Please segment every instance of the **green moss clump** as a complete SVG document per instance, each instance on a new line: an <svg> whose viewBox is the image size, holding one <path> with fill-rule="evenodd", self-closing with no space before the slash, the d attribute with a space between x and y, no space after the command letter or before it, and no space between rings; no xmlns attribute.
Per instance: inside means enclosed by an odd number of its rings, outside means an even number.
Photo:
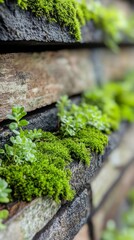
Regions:
<svg viewBox="0 0 134 240"><path fill-rule="evenodd" d="M87 127L87 128L82 130L77 133L75 137L76 141L84 143L87 148L91 148L89 149L93 152L100 153L102 154L104 151L104 150L108 143L108 137L100 131L98 129L91 127Z"/></svg>
<svg viewBox="0 0 134 240"><path fill-rule="evenodd" d="M46 16L46 18L50 21L59 22L62 27L66 26L69 30L70 34L74 36L76 40L80 40L81 38L81 25L85 24L86 19L85 18L84 13L86 13L86 6L84 10L85 3L79 3L75 0L28 0L30 1L24 0L17 0L18 4L22 9L29 10L36 14L36 16Z"/></svg>
<svg viewBox="0 0 134 240"><path fill-rule="evenodd" d="M110 83L105 86L104 87L104 93L107 93L107 96L109 93L110 98L111 98L115 101L119 108L120 112L121 120L125 120L131 122L133 122L134 120L134 101L133 86L133 82L131 81L121 81L119 82L114 82Z"/></svg>
<svg viewBox="0 0 134 240"><path fill-rule="evenodd" d="M9 161L9 156L4 155L1 168L0 166L0 176L6 180L9 186L12 190L12 196L13 200L31 201L33 198L47 195L53 198L58 202L62 199L71 200L74 196L74 192L71 188L70 183L71 177L71 173L68 167L73 158L75 160L81 161L88 165L90 164L91 156L90 150L98 153L102 153L107 143L107 137L100 131L94 128L89 127L86 129L82 130L77 133L75 137L71 138L63 138L59 133L53 134L49 132L45 132L41 130L20 130L20 134L17 130L17 134L16 138L14 137L16 143L18 136L25 136L25 138L30 139L34 143L34 147L36 150L34 154L34 161L12 161L12 151L11 154L11 158ZM12 143L12 148L15 149L13 141ZM18 157L21 156L21 151L20 149Z"/></svg>
<svg viewBox="0 0 134 240"><path fill-rule="evenodd" d="M83 97L82 101L79 106L71 103L71 101L65 96L58 102L59 116L62 123L61 125L62 131L60 130L56 133L45 132L39 129L29 130L23 130L23 127L29 123L24 119L22 119L26 114L23 107L19 106L13 107L12 112L8 117L12 122L8 127L14 132L14 137L11 137L9 145L5 144L4 148L0 150L1 165L0 170L0 177L6 180L9 186L12 190L12 198L16 200L22 200L31 201L34 197L38 197L47 195L54 198L57 202L63 199L69 200L73 199L74 193L70 186L71 174L69 167L70 162L73 160L81 161L89 166L91 158L91 153L103 154L104 150L108 143L108 136L104 134L109 127L113 130L117 129L121 120L134 121L134 109L133 82L130 77L130 81L116 82L109 83L99 89L98 88L93 91L86 92Z"/></svg>
<svg viewBox="0 0 134 240"><path fill-rule="evenodd" d="M51 157L51 155L57 157L59 157L63 159L67 162L70 162L71 160L71 159L68 149L64 146L63 145L60 141L56 140L58 141L50 142L42 142L42 141L37 143L37 147L38 151L44 154L50 155Z"/></svg>
<svg viewBox="0 0 134 240"><path fill-rule="evenodd" d="M62 140L63 144L69 149L70 154L72 158L72 159L76 160L81 161L88 165L90 164L91 156L90 150L86 148L85 144L81 142L75 141L75 139L67 138L66 138Z"/></svg>
<svg viewBox="0 0 134 240"><path fill-rule="evenodd" d="M120 108L122 119L127 121L130 122L134 122L134 108L132 108L126 105L121 105Z"/></svg>
<svg viewBox="0 0 134 240"><path fill-rule="evenodd" d="M59 135L56 136L51 133L38 130L38 131L30 131L30 137L35 140L36 147L36 151L35 156L36 161L32 162L25 162L18 165L15 163L9 163L9 159L3 159L2 165L0 169L0 176L5 179L12 190L12 196L14 200L18 200L31 201L33 198L47 195L54 198L57 202L61 199L72 200L74 193L69 183L71 178L71 173L68 166L72 159L82 161L89 166L91 157L90 149L98 153L102 153L107 143L107 137L98 130L94 128L87 128L89 129L82 130L73 138L63 138L61 141L61 136ZM28 130L25 131L25 133L28 138ZM39 138L37 140L37 135L41 134Z"/></svg>
<svg viewBox="0 0 134 240"><path fill-rule="evenodd" d="M71 173L68 167L69 164L72 160L68 148L62 144L61 140L53 134L49 132L45 132L41 130L23 130L21 129L19 133L17 130L17 136L13 138L15 139L15 145L12 141L12 146L5 145L5 150L11 152L11 156L6 154L2 156L2 165L0 168L0 176L7 180L7 184L8 183L12 190L12 196L13 200L18 200L31 201L33 198L47 195L52 198L58 202L62 199L72 200L74 195L74 191L72 190L70 185ZM19 145L21 135L25 136L26 140L30 139L34 145L35 150L34 155L34 161L28 161L24 160L20 162L21 160L13 161L12 153L12 149L16 150L16 140ZM20 149L17 157L22 160L23 150ZM0 154L4 153L4 150L1 149ZM20 143L24 149L25 144Z"/></svg>
<svg viewBox="0 0 134 240"><path fill-rule="evenodd" d="M8 183L12 190L12 195L14 200L18 200L31 201L33 198L43 196L47 196L51 197L58 202L59 202L60 199L72 200L74 196L74 193L69 183L71 176L71 175L70 171L60 166L60 169L54 162L50 164L49 158L40 154L40 162L35 162L31 164L26 164L15 166L17 165L11 164L11 165L0 168L0 176L4 176L2 177L7 180Z"/></svg>
<svg viewBox="0 0 134 240"><path fill-rule="evenodd" d="M7 182L12 189L12 196L14 200L22 200L31 201L34 197L38 197L47 195L54 198L57 202L61 199L72 200L74 193L69 183L71 177L71 173L67 166L72 159L71 158L68 148L65 147L58 138L51 133L47 132L39 131L35 131L29 130L32 140L37 134L41 133L40 137L35 141L36 146L36 150L35 157L36 161L32 162L24 162L18 165L15 162L14 164L10 162L10 165L8 159L3 159L2 166L0 169L0 176L7 180ZM23 132L25 132L27 137L29 135L27 130Z"/></svg>
<svg viewBox="0 0 134 240"><path fill-rule="evenodd" d="M73 199L74 193L70 185L71 173L68 167L73 158L75 160L81 161L88 165L90 164L91 156L90 149L98 153L102 153L106 144L106 136L96 129L92 128L88 128L88 129L82 130L73 138L62 138L60 134L53 134L49 132L45 132L41 130L21 130L19 134L24 136L32 141L36 150L34 154L35 158L34 161L30 162L23 161L16 162L9 160L9 155L6 159L6 154L3 158L2 165L0 168L0 176L6 180L9 186L12 190L12 196L13 200L18 200L31 201L33 198L47 195L53 198L58 202L62 199L70 200ZM17 140L18 134L16 138ZM21 150L20 153L21 156ZM11 156L12 159L12 153Z"/></svg>
<svg viewBox="0 0 134 240"><path fill-rule="evenodd" d="M104 6L97 1L92 1L88 4L85 0L76 1L78 0L15 0L21 9L30 11L36 15L37 17L41 16L45 16L49 22L55 22L59 23L61 27L66 27L70 33L77 41L81 41L81 27L88 21L92 20L96 26L96 27L100 29L104 32L103 37L104 35L104 40L107 45L114 50L117 50L117 45L122 39L124 35L128 38L134 40L134 30L133 32L134 24L134 19L133 14L128 20L123 13L115 8L111 7L108 8ZM7 0L0 0L0 3L3 3Z"/></svg>

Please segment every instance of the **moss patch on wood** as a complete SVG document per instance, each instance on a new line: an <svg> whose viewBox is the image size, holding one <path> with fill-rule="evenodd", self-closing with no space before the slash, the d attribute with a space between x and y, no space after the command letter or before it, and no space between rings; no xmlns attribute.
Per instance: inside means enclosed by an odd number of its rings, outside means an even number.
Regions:
<svg viewBox="0 0 134 240"><path fill-rule="evenodd" d="M43 16L50 22L56 22L62 27L66 27L70 33L77 41L81 41L81 27L86 24L90 20L94 22L95 26L103 31L104 35L103 34L104 41L108 46L115 50L117 49L117 44L121 41L124 36L127 36L129 40L134 39L134 16L130 16L128 19L123 12L113 7L106 7L101 4L97 1L92 1L88 3L84 0L79 1L75 0L16 0L16 4L25 11L30 11L38 17ZM6 2L5 0L0 0L0 4Z"/></svg>
<svg viewBox="0 0 134 240"><path fill-rule="evenodd" d="M0 149L1 164L0 169L0 177L6 180L9 186L12 190L11 197L14 200L22 200L31 201L33 198L47 195L59 202L61 199L72 200L75 194L70 185L71 173L69 166L72 161L81 161L85 164L90 165L92 153L103 154L104 150L108 143L108 134L110 131L117 130L121 121L123 120L132 122L134 119L133 75L127 76L125 81L119 82L113 82L89 92L85 93L79 106L73 104L67 97L63 97L58 103L60 126L59 131L55 133L45 132L41 129L27 130L22 129L29 123L24 119L22 119L26 114L23 107L19 106L13 107L12 114L8 115L8 118L13 121L9 126L15 135L10 138L10 143L5 145L3 149ZM106 119L108 120L109 132L107 128ZM105 112L107 118L101 118ZM99 127L104 123L103 128ZM93 106L92 111L90 111L91 106ZM100 120L102 124L98 124Z"/></svg>

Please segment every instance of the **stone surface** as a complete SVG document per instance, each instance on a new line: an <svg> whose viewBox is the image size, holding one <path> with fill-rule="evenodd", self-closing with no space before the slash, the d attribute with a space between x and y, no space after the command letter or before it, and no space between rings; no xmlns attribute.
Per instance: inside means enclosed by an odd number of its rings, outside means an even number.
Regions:
<svg viewBox="0 0 134 240"><path fill-rule="evenodd" d="M64 27L60 28L59 24L53 22L49 23L45 17L36 17L31 13L30 12L21 10L15 3L11 1L7 1L6 4L0 4L0 39L1 43L3 42L7 42L14 41L17 45L20 41L22 45L27 44L29 44L29 41L31 41L33 45L47 43L61 43L59 44L66 43L75 43L77 42L69 33L68 29ZM99 41L103 38L101 34L97 34L93 25L90 21L82 29L82 38L81 42L90 42Z"/></svg>
<svg viewBox="0 0 134 240"><path fill-rule="evenodd" d="M0 20L1 18L0 27L0 40L3 41L28 41L32 40L34 41L53 42L51 41L58 42L74 42L74 39L70 37L69 33L67 32L65 28L61 29L58 24L54 23L48 23L46 19L44 18L36 17L32 14L27 11L21 10L15 3L8 1L8 3L4 4L0 4Z"/></svg>
<svg viewBox="0 0 134 240"><path fill-rule="evenodd" d="M129 128L128 128L124 136L121 141L120 145L110 154L108 158L111 163L113 166L115 168L119 170L123 169L123 168L134 156L134 144L133 146L134 140L134 124Z"/></svg>
<svg viewBox="0 0 134 240"><path fill-rule="evenodd" d="M77 94L92 86L94 83L94 75L90 51L84 50L75 51L75 50L69 51L66 50L62 51L53 52L31 53L2 54L0 56L0 121L6 118L6 114L10 112L13 105L18 104L23 105L27 111L31 111L48 105L57 101L61 95L66 94L70 95Z"/></svg>
<svg viewBox="0 0 134 240"><path fill-rule="evenodd" d="M60 27L59 24L53 22L49 23L45 17L35 17L31 12L21 10L15 3L14 1L6 1L6 4L0 4L0 45L7 43L7 47L12 41L17 45L27 45L31 44L35 46L41 44L41 45L46 44L44 45L51 44L64 44L66 43L71 44L78 43L73 37L69 33L68 29L64 27ZM88 22L81 30L82 34L82 38L79 43L102 43L103 41L103 33L99 30L95 28L92 22ZM114 5L120 9L121 9L127 13L131 11L130 4L126 3L122 1L118 0L119 1L114 1ZM99 0L106 5L112 2L111 0L107 2L106 0ZM90 0L86 1L90 4ZM113 0L112 3L113 5Z"/></svg>
<svg viewBox="0 0 134 240"><path fill-rule="evenodd" d="M51 222L44 229L33 238L33 240L72 240L82 226L85 224L90 213L91 204L90 201L88 192L86 189L80 193L78 197L77 195L73 202L62 208Z"/></svg>
<svg viewBox="0 0 134 240"><path fill-rule="evenodd" d="M129 189L133 186L134 182L134 174L133 176L134 168L134 150L133 146L134 138L134 124L128 130L124 136L119 146L108 156L108 160L95 178L91 184L92 191L93 207L93 218L94 226L95 240L100 240L101 234L104 226L107 220L115 217L119 207L128 193Z"/></svg>
<svg viewBox="0 0 134 240"><path fill-rule="evenodd" d="M47 106L57 101L61 95L66 94L71 95L78 94L87 89L92 87L97 82L106 82L110 80L123 77L126 71L134 69L134 48L127 48L127 47L120 50L119 54L115 54L108 50L104 49L91 50L79 49L79 51L75 50L69 50L71 51L63 50L54 52L28 53L2 54L0 56L0 121L6 119L6 115L10 112L13 105L18 104L23 105L29 113L30 112L36 109L35 114L45 111L42 107ZM39 117L43 117L41 113Z"/></svg>
<svg viewBox="0 0 134 240"><path fill-rule="evenodd" d="M46 225L56 213L60 207L60 205L49 199L45 198L38 198L40 199L36 199L29 204L25 207L12 218L7 221L6 226L7 226L5 230L1 232L0 233L0 240L32 240L32 239L36 233Z"/></svg>
<svg viewBox="0 0 134 240"><path fill-rule="evenodd" d="M120 49L120 51L116 54L111 52L106 49L95 49L92 54L93 58L92 57L93 60L96 76L97 81L100 83L104 83L110 80L122 78L127 71L132 70L133 70L134 66L134 48L125 47L125 48Z"/></svg>

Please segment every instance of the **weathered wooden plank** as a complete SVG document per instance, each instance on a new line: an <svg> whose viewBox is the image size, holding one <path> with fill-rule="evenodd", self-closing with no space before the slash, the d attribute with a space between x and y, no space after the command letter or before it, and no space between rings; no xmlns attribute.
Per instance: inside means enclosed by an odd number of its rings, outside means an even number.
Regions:
<svg viewBox="0 0 134 240"><path fill-rule="evenodd" d="M123 78L127 71L132 70L134 69L134 48L125 47L121 49L120 49L118 53L118 54L113 53L109 51L106 49L94 49L92 53L93 61L95 70L96 78L99 83L103 83L103 84L109 81L110 80L119 79Z"/></svg>
<svg viewBox="0 0 134 240"><path fill-rule="evenodd" d="M121 78L124 76L125 72L134 68L134 48L127 48L127 47L120 50L118 54L113 53L107 49L99 49L93 50L85 49L68 51L64 50L53 52L31 53L0 54L0 121L2 121L10 111L13 105L18 104L23 105L29 112L51 104L57 101L61 95L66 94L70 96L80 93L88 88L91 88L97 81L102 82L107 82L108 80Z"/></svg>
<svg viewBox="0 0 134 240"><path fill-rule="evenodd" d="M63 51L52 52L32 53L27 53L5 54L0 55L0 121L6 118L7 113L9 113L13 105L18 104L25 106L27 111L31 111L44 106L48 105L57 101L61 95L66 94L70 95L77 94L92 86L95 82L93 68L91 60L91 55L90 51L83 50L77 51L73 50L69 52L65 50Z"/></svg>

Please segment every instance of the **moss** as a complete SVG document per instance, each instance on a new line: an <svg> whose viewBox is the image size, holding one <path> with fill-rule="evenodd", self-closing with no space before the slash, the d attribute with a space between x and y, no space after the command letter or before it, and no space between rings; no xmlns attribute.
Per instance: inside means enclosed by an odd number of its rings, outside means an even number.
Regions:
<svg viewBox="0 0 134 240"><path fill-rule="evenodd" d="M126 105L121 105L120 107L122 119L127 121L130 122L134 122L134 108L132 108Z"/></svg>
<svg viewBox="0 0 134 240"><path fill-rule="evenodd" d="M121 120L126 120L131 122L134 121L134 101L133 86L133 82L131 81L124 81L120 82L114 82L107 84L104 88L104 92L112 96L110 97L115 101L119 108L120 112Z"/></svg>
<svg viewBox="0 0 134 240"><path fill-rule="evenodd" d="M90 164L91 154L90 150L98 153L102 153L107 143L107 137L98 130L93 128L88 128L79 132L76 137L72 138L61 138L61 136L57 134L57 136L51 133L42 131L41 130L35 131L24 131L27 137L30 135L36 145L36 150L35 157L36 161L32 162L25 162L20 165L13 163L7 159L3 159L2 165L0 169L0 176L6 180L9 186L12 190L12 199L17 200L31 201L33 198L47 195L54 198L57 202L63 199L70 200L74 197L74 193L70 185L71 173L68 166L72 159L76 160L81 161L88 165Z"/></svg>
<svg viewBox="0 0 134 240"><path fill-rule="evenodd" d="M77 142L81 142L85 144L87 146L85 147L91 148L89 149L93 152L100 153L102 154L104 151L104 150L108 143L108 137L100 131L98 129L91 127L87 127L87 128L82 130L78 132L75 138L75 139Z"/></svg>
<svg viewBox="0 0 134 240"><path fill-rule="evenodd" d="M60 23L60 26L64 27L64 26L68 28L70 33L70 34L74 36L76 40L80 40L81 38L81 25L85 24L86 19L85 18L83 10L80 3L79 3L75 0L29 0L30 1L24 0L18 0L18 5L23 9L29 10L36 14L36 16L41 16L45 15L48 20Z"/></svg>
<svg viewBox="0 0 134 240"><path fill-rule="evenodd" d="M89 166L91 158L91 153L94 152L98 154L103 154L104 150L108 143L108 136L104 132L105 128L97 129L103 122L105 127L107 126L106 118L102 119L101 110L107 117L112 130L118 127L121 120L134 121L134 108L133 85L133 81L127 81L129 80L118 83L110 83L99 89L98 88L92 92L85 93L82 103L78 106L71 103L67 97L63 97L63 101L59 102L59 106L61 118L65 120L66 125L74 134L70 137L65 137L65 133L61 131L55 133L45 132L39 129L29 130L24 130L21 128L17 131L17 135L10 138L10 145L5 144L5 149L0 149L2 161L0 169L0 177L4 178L12 189L12 197L16 200L25 200L29 201L36 197L48 195L58 201L63 198L64 199L71 200L74 195L70 185L71 173L69 169L69 165L72 160L82 161ZM30 154L33 153L35 158L31 161L27 161L26 157ZM94 126L97 120L97 124L96 128L92 126L94 121ZM12 160L17 157L18 157L17 162ZM11 120L13 116L10 115ZM71 117L71 122L69 118L69 117ZM91 109L91 104L93 105ZM98 108L100 109L98 113ZM91 122L90 127L89 122ZM31 146L29 147L27 143Z"/></svg>
<svg viewBox="0 0 134 240"><path fill-rule="evenodd" d="M86 148L85 144L81 142L75 141L75 139L67 138L66 138L62 140L62 142L69 150L70 154L72 158L72 159L76 160L81 161L88 165L90 164L91 155L90 150Z"/></svg>
<svg viewBox="0 0 134 240"><path fill-rule="evenodd" d="M60 141L56 140L58 141L52 142L42 142L42 141L37 143L37 147L38 151L44 154L55 156L55 157L59 157L63 159L68 162L72 161L71 160L71 159L68 149L64 146L63 145Z"/></svg>
<svg viewBox="0 0 134 240"><path fill-rule="evenodd" d="M103 30L104 34L103 33L105 43L110 47L115 50L117 50L117 45L122 39L123 35L127 36L130 39L134 39L134 31L133 33L134 19L131 15L130 19L126 19L123 13L115 8L110 7L110 8L105 7L97 1L91 1L90 4L87 4L86 0L76 1L78 0L15 0L21 9L30 11L36 15L37 17L41 16L45 16L49 22L55 22L59 23L61 27L66 27L70 33L77 41L81 40L81 28L87 21L92 20L95 24L97 28ZM0 0L1 4L7 0Z"/></svg>
<svg viewBox="0 0 134 240"><path fill-rule="evenodd" d="M70 182L71 174L70 170L68 168L70 161L72 161L68 148L62 144L61 140L53 134L49 132L45 132L41 130L35 131L37 130L31 131L25 130L24 132L26 137L30 137L34 142L36 146L35 161L29 162L23 161L18 166L16 162L10 161L4 157L2 162L2 166L0 169L0 175L7 179L7 182L12 189L12 198L15 200L22 200L31 201L34 197L38 197L47 195L54 198L57 202L61 199L71 200L73 198L74 194L69 183Z"/></svg>
<svg viewBox="0 0 134 240"><path fill-rule="evenodd" d="M42 158L40 154L40 161L39 163L35 162L31 164L18 165L18 166L12 164L8 166L0 168L0 175L4 177L3 178L7 180L7 182L11 188L12 190L12 195L14 200L18 200L31 201L33 198L48 195L49 197L53 197L58 203L60 198L61 199L72 200L74 194L69 183L71 175L69 170L57 167L55 163L50 163L49 158L42 155Z"/></svg>

